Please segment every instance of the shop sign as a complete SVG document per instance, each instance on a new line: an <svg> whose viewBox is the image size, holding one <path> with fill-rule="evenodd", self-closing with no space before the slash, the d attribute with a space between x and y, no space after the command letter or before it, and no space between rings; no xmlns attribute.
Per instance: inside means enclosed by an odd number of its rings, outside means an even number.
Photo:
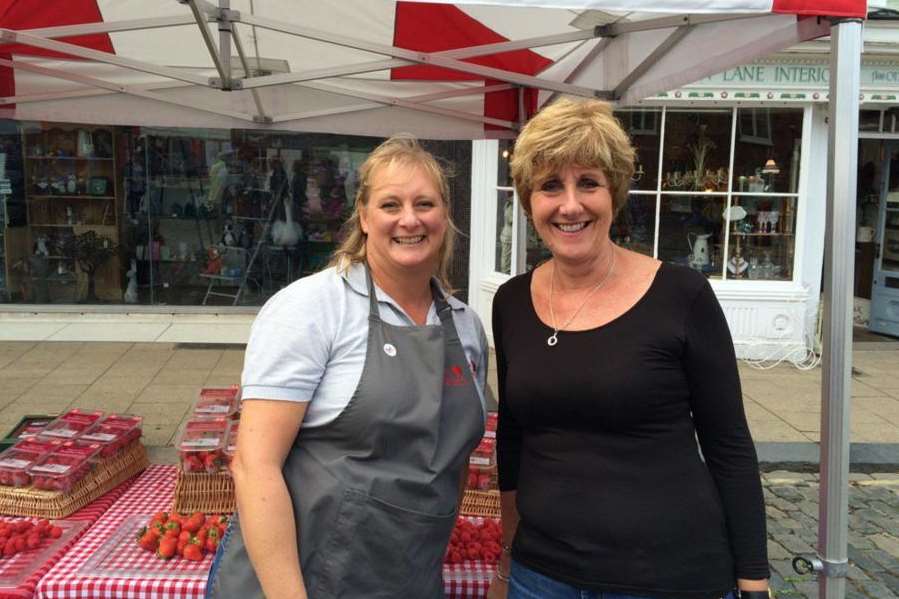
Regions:
<svg viewBox="0 0 899 599"><path fill-rule="evenodd" d="M698 81L685 87L689 88L700 87L730 88L737 87L761 87L766 88L799 87L806 89L815 89L826 90L829 84L829 66L825 64L785 64L752 64L739 66ZM899 89L899 63L894 64L862 64L861 79L861 88Z"/></svg>

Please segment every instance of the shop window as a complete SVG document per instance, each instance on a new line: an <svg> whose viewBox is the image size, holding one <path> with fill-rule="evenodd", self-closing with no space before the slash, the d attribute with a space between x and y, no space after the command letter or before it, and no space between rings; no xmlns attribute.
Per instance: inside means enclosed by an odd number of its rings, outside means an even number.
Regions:
<svg viewBox="0 0 899 599"><path fill-rule="evenodd" d="M497 272L509 275L513 274L513 234L515 225L514 212L516 208L515 193L510 189L497 189L496 218L497 223L495 257L494 265Z"/></svg>
<svg viewBox="0 0 899 599"><path fill-rule="evenodd" d="M727 190L729 152L733 114L732 110L694 110L668 109L665 122L665 141L661 187L663 191L696 192L718 192Z"/></svg>
<svg viewBox="0 0 899 599"><path fill-rule="evenodd" d="M733 192L770 193L796 193L798 189L798 180L801 151L803 113L801 109L773 109L739 108L737 122L741 124L734 148Z"/></svg>
<svg viewBox="0 0 899 599"><path fill-rule="evenodd" d="M631 193L625 206L617 216L610 230L610 234L614 242L620 246L648 256L653 256L654 250L655 228L655 214L657 199L656 194L643 194Z"/></svg>
<svg viewBox="0 0 899 599"><path fill-rule="evenodd" d="M540 264L550 259L552 255L548 248L547 249L529 220L526 227L526 256L525 265L526 271L531 271Z"/></svg>
<svg viewBox="0 0 899 599"><path fill-rule="evenodd" d="M618 245L661 260L693 268L712 278L782 281L793 280L797 207L800 177L801 147L805 110L801 108L667 108L617 111L616 115L627 130L638 153L638 169L632 180L628 204L616 217L609 234ZM526 254L525 267L531 269L550 255L530 228L526 240L512 240L510 271L502 263L503 220L500 207L510 201L511 186L506 194L498 193L496 269L514 275L515 247ZM660 174L657 167L660 156L662 167Z"/></svg>
<svg viewBox="0 0 899 599"><path fill-rule="evenodd" d="M722 278L722 257L724 253L724 231L722 225L722 216L727 200L725 195L662 194L661 199L659 223L658 259L692 268L703 273L710 278Z"/></svg>
<svg viewBox="0 0 899 599"><path fill-rule="evenodd" d="M327 265L355 200L358 167L380 141L376 138L235 130L175 129L0 121L0 301L27 303L76 303L200 305L260 305L284 286ZM468 146L445 151L455 159L471 161Z"/></svg>
<svg viewBox="0 0 899 599"><path fill-rule="evenodd" d="M656 191L658 183L658 164L661 138L660 134L662 110L627 110L616 112L616 116L629 134L636 153L635 173L630 182L630 189Z"/></svg>
<svg viewBox="0 0 899 599"><path fill-rule="evenodd" d="M882 129L882 120L883 112L880 110L863 110L865 109L859 111L859 131L866 132L880 132Z"/></svg>
<svg viewBox="0 0 899 599"><path fill-rule="evenodd" d="M725 213L729 228L728 235L728 258L725 271L727 279L774 280L792 280L792 272L796 225L796 197L781 197L740 195L733 198L732 203Z"/></svg>

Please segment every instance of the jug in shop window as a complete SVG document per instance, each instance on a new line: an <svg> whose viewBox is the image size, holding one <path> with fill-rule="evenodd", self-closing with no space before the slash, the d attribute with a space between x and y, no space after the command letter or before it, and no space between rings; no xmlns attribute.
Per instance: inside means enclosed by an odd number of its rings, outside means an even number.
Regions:
<svg viewBox="0 0 899 599"><path fill-rule="evenodd" d="M710 264L709 245L709 240L712 234L699 234L691 232L687 235L688 243L691 251L688 264L692 268L696 270L702 270Z"/></svg>

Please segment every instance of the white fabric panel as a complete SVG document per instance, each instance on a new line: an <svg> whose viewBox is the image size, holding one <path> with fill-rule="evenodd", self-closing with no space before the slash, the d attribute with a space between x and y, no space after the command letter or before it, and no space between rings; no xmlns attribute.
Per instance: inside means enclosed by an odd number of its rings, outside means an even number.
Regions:
<svg viewBox="0 0 899 599"><path fill-rule="evenodd" d="M678 88L686 84L723 71L735 65L746 63L804 40L825 35L830 31L827 25L814 19L798 20L792 15L768 15L749 19L712 23L696 27L629 88L621 99L620 104L631 104L651 95ZM631 69L640 64L650 52L674 30L670 29L634 33L614 39L602 54L594 59L572 82L576 84L612 90Z"/></svg>
<svg viewBox="0 0 899 599"><path fill-rule="evenodd" d="M363 0L331 2L325 11L317 0L255 0L252 12L249 0L230 0L231 9L281 22L357 38L386 45L392 45L394 25L395 2L384 0ZM258 49L259 56L287 60L291 72L387 58L381 55L302 38L262 28L236 24L247 57L255 57ZM155 63L173 66L212 67L213 63L200 34L198 25L112 34L116 54ZM145 0L98 0L104 21L192 14L188 7L172 0L149 2ZM390 73L382 72L372 76L384 78ZM217 40L218 32L213 25L210 29ZM232 48L232 56L237 56L236 48Z"/></svg>

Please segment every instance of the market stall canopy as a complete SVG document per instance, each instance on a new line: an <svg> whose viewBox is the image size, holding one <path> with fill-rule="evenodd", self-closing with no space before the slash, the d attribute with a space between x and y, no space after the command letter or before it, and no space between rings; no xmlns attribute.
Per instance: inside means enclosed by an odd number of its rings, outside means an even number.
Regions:
<svg viewBox="0 0 899 599"><path fill-rule="evenodd" d="M626 106L798 43L830 34L830 22L818 17L865 17L865 0L774 0L773 4L756 0L599 2L566 0L431 3L366 0L264 2L249 0L157 0L5 0L0 9L0 118L173 127L252 128L386 136L401 129L423 137L469 139L513 134L520 122L556 94L600 97Z"/></svg>

